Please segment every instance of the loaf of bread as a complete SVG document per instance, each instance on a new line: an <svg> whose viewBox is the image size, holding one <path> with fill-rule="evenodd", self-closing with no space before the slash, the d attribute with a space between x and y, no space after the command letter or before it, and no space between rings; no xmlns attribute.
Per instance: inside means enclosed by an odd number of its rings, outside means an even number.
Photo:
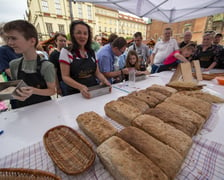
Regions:
<svg viewBox="0 0 224 180"><path fill-rule="evenodd" d="M189 109L202 116L203 118L208 119L211 113L211 104L203 100L196 98L184 95L177 94L173 94L173 95L166 99L166 102L170 102L178 105L186 107L188 109Z"/></svg>
<svg viewBox="0 0 224 180"><path fill-rule="evenodd" d="M92 111L93 112L86 112L82 114L79 115L76 120L79 126L88 137L97 145L99 145L104 141L117 133L117 131L111 124L96 113Z"/></svg>
<svg viewBox="0 0 224 180"><path fill-rule="evenodd" d="M166 86L174 88L179 91L186 90L198 90L202 89L204 85L201 85L196 82L192 82L176 81L171 81L173 82L168 82L170 83L166 84Z"/></svg>
<svg viewBox="0 0 224 180"><path fill-rule="evenodd" d="M167 176L151 161L144 155L138 151L133 147L118 137L114 136L112 136L112 137L108 139L100 145L97 149L97 153L100 159L106 168L112 175L116 180L168 180Z"/></svg>
<svg viewBox="0 0 224 180"><path fill-rule="evenodd" d="M182 92L178 92L178 94L183 94L188 96L195 97L208 102L211 103L224 103L224 99L221 98L217 96L213 95L212 94L200 91L180 91Z"/></svg>
<svg viewBox="0 0 224 180"><path fill-rule="evenodd" d="M171 147L179 153L184 157L186 156L192 144L192 139L188 136L186 134L170 125L155 117L150 115L145 114L137 117L137 118L132 121L132 125L143 130L155 138L167 145Z"/></svg>
<svg viewBox="0 0 224 180"><path fill-rule="evenodd" d="M149 95L143 91L138 91L140 92L134 92L128 95L129 98L129 96L139 99L141 101L143 101L147 103L151 108L156 106L160 101L154 97Z"/></svg>
<svg viewBox="0 0 224 180"><path fill-rule="evenodd" d="M168 146L161 142L142 130L132 126L131 126L121 130L118 134L118 136L134 147L140 152L144 154L147 157L161 169L170 179L174 179L181 166L183 159L183 157L177 152L169 146Z"/></svg>
<svg viewBox="0 0 224 180"><path fill-rule="evenodd" d="M173 113L173 112L166 109L167 108L159 107L155 107L157 108L152 108L147 110L147 111L144 113L149 114L158 118L172 126L178 129L186 134L191 137L196 134L197 130L197 128L191 121L187 120L185 120L184 116L183 116L179 113Z"/></svg>
<svg viewBox="0 0 224 180"><path fill-rule="evenodd" d="M146 93L151 96L155 97L157 99L161 102L163 102L167 97L167 96L159 92L154 91L149 89L146 89Z"/></svg>
<svg viewBox="0 0 224 180"><path fill-rule="evenodd" d="M195 125L197 129L197 132L201 129L205 121L205 119L203 117L196 113L191 110L188 109L184 107L173 103L164 102L160 104L156 107L162 107L166 109L168 111L173 112L171 113L176 114L183 119L184 122L188 121Z"/></svg>
<svg viewBox="0 0 224 180"><path fill-rule="evenodd" d="M151 90L162 93L163 94L167 96L171 96L172 94L177 92L177 90L173 88L165 86L157 85L158 84L153 84L152 86L147 88L147 90Z"/></svg>
<svg viewBox="0 0 224 180"><path fill-rule="evenodd" d="M125 103L120 101L112 101L108 103L104 106L104 108L106 115L115 121L123 125L124 126L129 126L131 125L131 121L137 117L137 116L141 115L141 111L139 109Z"/></svg>
<svg viewBox="0 0 224 180"><path fill-rule="evenodd" d="M118 100L123 102L127 104L137 108L143 113L149 108L148 104L143 101L142 101L131 96L123 96L119 98L118 99Z"/></svg>

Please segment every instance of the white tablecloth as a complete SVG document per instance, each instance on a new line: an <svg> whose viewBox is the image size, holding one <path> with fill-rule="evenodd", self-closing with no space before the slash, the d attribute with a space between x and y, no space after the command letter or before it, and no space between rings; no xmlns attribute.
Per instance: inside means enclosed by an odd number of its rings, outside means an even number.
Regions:
<svg viewBox="0 0 224 180"><path fill-rule="evenodd" d="M154 84L158 84L165 85L169 80L172 74L171 72L161 72L163 73L153 74L145 80L141 81L135 83L135 87L130 88L126 83L122 83L113 85L112 92L113 93L91 99L85 99L79 94L64 97L50 101L10 111L4 112L0 114L0 130L4 130L4 133L0 137L0 145L1 149L0 154L0 167L14 167L37 168L55 173L63 177L63 179L69 178L55 167L51 160L46 153L42 143L42 139L45 132L52 127L59 125L66 125L78 130L78 127L76 121L76 117L81 113L89 111L93 111L105 117L104 106L109 101L114 100L121 96L124 96L133 91L146 88ZM224 149L222 144L224 144L224 137L223 133L224 127L224 105L213 105L213 114L208 121L199 135L194 138L194 144L189 154L184 163L180 173L177 177L177 179L192 179L192 177L206 177L218 179L224 179ZM107 179L111 177L97 159L93 167L81 177L77 176L76 179ZM224 86L217 85L216 80L211 81L202 81L208 85L204 90L223 98ZM204 164L213 164L213 167L208 167L206 170ZM200 156L200 162L195 160L192 162L190 161ZM216 156L206 160L206 157L215 155Z"/></svg>

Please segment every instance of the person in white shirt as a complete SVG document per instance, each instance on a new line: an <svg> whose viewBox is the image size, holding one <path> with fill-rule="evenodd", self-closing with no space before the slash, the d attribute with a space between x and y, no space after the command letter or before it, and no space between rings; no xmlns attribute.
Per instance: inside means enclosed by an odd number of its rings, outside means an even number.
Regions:
<svg viewBox="0 0 224 180"><path fill-rule="evenodd" d="M163 62L168 55L174 51L179 49L179 47L177 41L175 39L171 39L172 33L172 29L168 27L164 29L163 38L162 40L157 42L152 53L151 57L151 61L152 69L151 73L156 73L159 67L159 66L163 64Z"/></svg>

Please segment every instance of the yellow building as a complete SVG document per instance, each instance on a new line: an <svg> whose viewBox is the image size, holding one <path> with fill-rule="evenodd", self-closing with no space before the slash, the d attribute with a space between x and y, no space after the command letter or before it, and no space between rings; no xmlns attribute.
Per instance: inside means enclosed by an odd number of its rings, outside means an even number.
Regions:
<svg viewBox="0 0 224 180"><path fill-rule="evenodd" d="M85 3L79 2L75 3L71 0L27 0L28 8L28 14L27 12L28 19L37 29L39 36L40 40L45 40L53 36L54 33L58 32L62 32L69 35L69 27L72 18L75 20L79 19L84 21L88 23L92 28L93 35L99 34L108 37L111 33L115 33L119 36L122 36L126 38L131 38L135 32L140 31L143 35L143 39L147 38L146 37L146 24L143 19L121 14L116 10L97 5L94 5L90 3Z"/></svg>
<svg viewBox="0 0 224 180"><path fill-rule="evenodd" d="M143 19L130 16L123 14L119 14L119 21L118 25L119 29L118 33L121 36L128 38L132 38L134 33L137 32L141 32L143 37L143 40L146 39L147 26Z"/></svg>
<svg viewBox="0 0 224 180"><path fill-rule="evenodd" d="M97 5L96 4L95 9L96 15L95 13L96 21L96 28L95 33L104 36L108 36L109 34L114 33L120 36L122 36L126 38L132 38L134 33L138 31L142 32L143 38L144 40L146 37L146 32L147 26L143 19L134 17L120 13L116 10L104 7L104 6Z"/></svg>
<svg viewBox="0 0 224 180"><path fill-rule="evenodd" d="M97 25L95 30L95 34L96 34L103 36L107 36L106 37L112 33L118 34L118 24L119 12L116 10L108 8L98 5L96 5L95 8L96 25Z"/></svg>
<svg viewBox="0 0 224 180"><path fill-rule="evenodd" d="M74 20L78 19L83 20L89 24L94 30L95 28L95 14L94 7L92 4L88 3L71 3L72 11L70 11L70 5L68 0L27 0L28 8L28 21L30 21L36 27L39 34L39 36L40 40L44 40L49 38L50 37L56 32L62 32L66 34L70 33L69 32L69 27L71 20L72 14Z"/></svg>

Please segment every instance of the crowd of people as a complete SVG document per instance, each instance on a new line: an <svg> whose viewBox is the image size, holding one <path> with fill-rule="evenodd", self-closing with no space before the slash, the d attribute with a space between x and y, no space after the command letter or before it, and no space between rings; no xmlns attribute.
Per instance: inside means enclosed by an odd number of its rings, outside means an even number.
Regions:
<svg viewBox="0 0 224 180"><path fill-rule="evenodd" d="M203 71L208 71L214 68L220 68L224 69L224 51L223 47L220 43L223 37L221 33L214 34L206 31L202 38L202 44L197 45L192 39L192 33L188 31L184 33L184 37L183 41L178 43L172 36L172 28L165 28L163 32L163 38L156 43L153 49L143 43L142 32L136 32L133 36L133 42L130 46L125 39L114 34L110 35L107 44L102 44L102 37L98 35L92 37L91 28L87 23L77 20L73 21L70 26L71 45L66 45L67 39L66 34L60 33L56 33L54 37L55 46L50 53L46 54L42 49L38 48L38 36L37 31L32 24L24 20L15 20L5 24L0 35L5 40L5 45L0 47L0 72L5 74L8 80L15 80L22 79L28 86L17 90L18 96L15 96L11 103L12 108L17 108L45 101L50 100L52 95L57 94L63 96L77 93L81 93L86 98L90 98L89 87L101 84L109 86L114 83L120 82L128 79L129 72L134 69L137 75L145 75L175 68L180 63L189 62L195 60L199 60Z"/></svg>

